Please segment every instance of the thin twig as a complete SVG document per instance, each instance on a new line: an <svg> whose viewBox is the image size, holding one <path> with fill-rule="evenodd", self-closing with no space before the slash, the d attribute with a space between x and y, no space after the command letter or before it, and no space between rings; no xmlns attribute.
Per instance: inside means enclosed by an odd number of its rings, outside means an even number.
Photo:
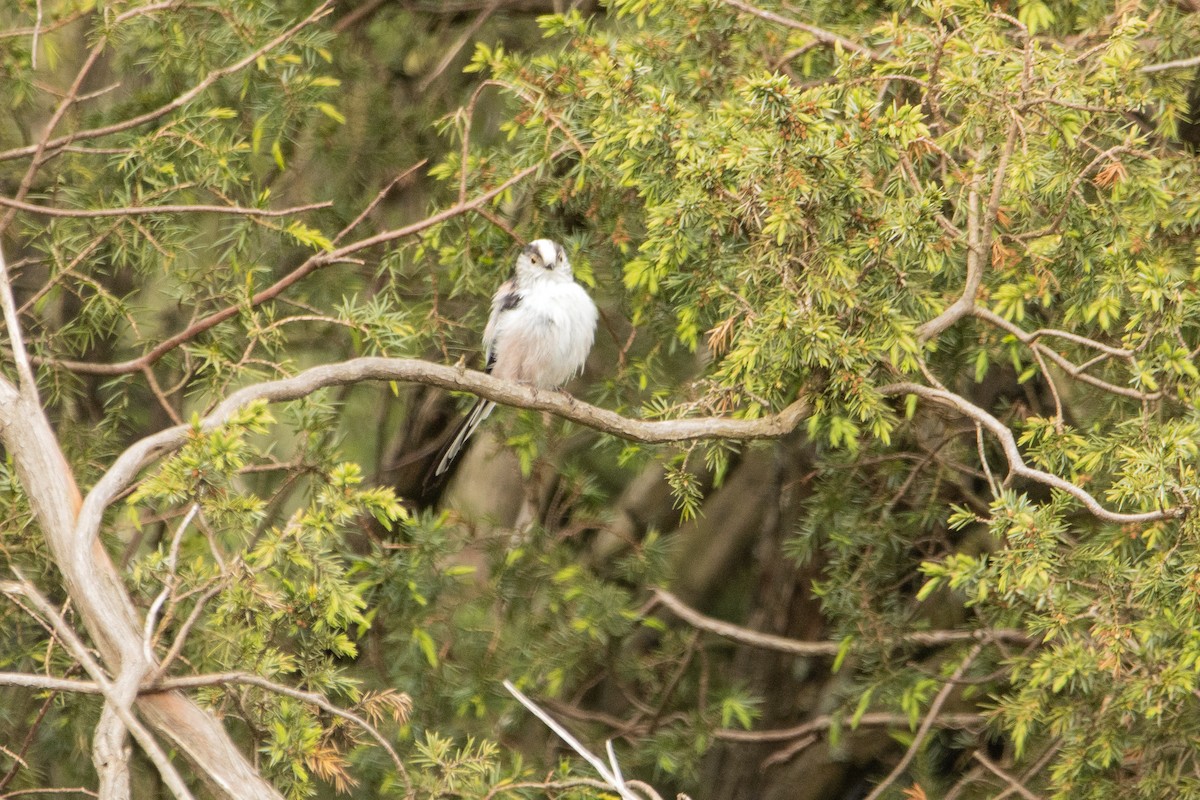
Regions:
<svg viewBox="0 0 1200 800"><path fill-rule="evenodd" d="M977 749L972 754L973 758L989 771L1006 782L1013 790L1027 800L1043 800L1039 796L1028 789L1014 777L993 762Z"/></svg>
<svg viewBox="0 0 1200 800"><path fill-rule="evenodd" d="M687 605L675 595L661 588L656 588L653 595L656 600L693 627L745 644L765 649L801 656L836 656L844 646L838 642L816 642L802 641L752 630L704 615ZM911 644L919 646L939 646L971 641L983 642L992 641L1007 641L1019 644L1029 644L1032 640L1030 636L1022 631L1007 629L984 630L969 631L944 630L911 632L898 635L895 639L896 644Z"/></svg>
<svg viewBox="0 0 1200 800"><path fill-rule="evenodd" d="M847 38L816 26L793 19L762 9L740 0L723 0L726 4L747 13L751 14L767 21L795 29L805 31L824 44L839 46L846 50L865 56L873 61L880 61L883 57L872 49Z"/></svg>
<svg viewBox="0 0 1200 800"><path fill-rule="evenodd" d="M428 159L422 159L406 169L386 184L377 194L363 209L354 220L344 227L332 240L335 245L341 241L346 235L357 227L386 197L394 188L428 163Z"/></svg>
<svg viewBox="0 0 1200 800"><path fill-rule="evenodd" d="M69 209L38 205L0 196L0 206L43 216L86 219L112 217L139 216L159 214L226 214L257 217L282 217L332 207L332 201L324 201L283 209L260 209L237 206L202 204L172 204L103 208Z"/></svg>
<svg viewBox="0 0 1200 800"><path fill-rule="evenodd" d="M158 664L154 671L148 676L147 680L152 683L158 680L163 676L182 650L192 627L196 624L207 602L225 588L221 582L207 590L199 597L189 614L180 627L171 646Z"/></svg>
<svg viewBox="0 0 1200 800"><path fill-rule="evenodd" d="M1139 71L1146 73L1153 73L1175 69L1184 69L1200 65L1200 56L1194 56L1192 57L1154 64L1146 65L1142 66Z"/></svg>
<svg viewBox="0 0 1200 800"><path fill-rule="evenodd" d="M36 15L31 44L31 68L37 70L37 61L39 41L39 37L43 20L43 0L36 0Z"/></svg>
<svg viewBox="0 0 1200 800"><path fill-rule="evenodd" d="M1061 336L1067 332L1044 330L1033 333L1026 333L1020 327L988 309L977 306L968 310L971 315L1006 331L1033 350L1037 351L1054 363L1071 377L1105 391L1145 402L1156 401L1164 396L1161 390L1153 392L1145 392L1125 386L1121 386L1090 375L1085 370L1104 358L1120 353L1122 358L1131 363L1134 357L1132 351L1116 349L1077 335ZM1036 341L1041 336L1057 336L1101 351L1101 356L1080 365L1076 365L1053 349Z"/></svg>
<svg viewBox="0 0 1200 800"><path fill-rule="evenodd" d="M94 791L83 787L55 787L53 788L36 788L20 789L0 794L0 800L5 800L29 795L50 794L56 795L63 794L81 794L90 797L94 797L98 798L100 795Z"/></svg>
<svg viewBox="0 0 1200 800"><path fill-rule="evenodd" d="M167 573L163 588L153 602L146 615L143 628L143 650L147 664L156 663L154 652L154 630L158 613L163 605L174 591L176 580L176 566L183 533L200 510L198 502L193 502L185 517L177 527L170 546L166 563Z"/></svg>
<svg viewBox="0 0 1200 800"><path fill-rule="evenodd" d="M836 725L849 725L849 720L845 716L829 714L821 716L789 728L781 729L748 731L737 729L717 729L713 734L715 738L726 741L753 743L788 741L799 739L828 730ZM912 726L908 715L889 712L867 712L859 718L854 728L875 727ZM936 721L939 727L954 729L965 729L983 725L988 721L984 714L967 712L940 715Z"/></svg>
<svg viewBox="0 0 1200 800"><path fill-rule="evenodd" d="M421 79L417 85L418 92L424 93L428 88L449 66L479 29L499 6L500 0L490 0L454 44L447 48L441 60L432 71Z"/></svg>
<svg viewBox="0 0 1200 800"><path fill-rule="evenodd" d="M986 455L983 434L983 429L981 424L976 422L975 427L977 448L982 468L987 480L993 498L998 498L1000 495L1000 488L992 472Z"/></svg>
<svg viewBox="0 0 1200 800"><path fill-rule="evenodd" d="M975 645L959 665L951 677L934 698L921 724L917 730L910 745L901 759L885 779L875 787L865 800L877 800L904 771L916 756L929 732L932 728L942 707L955 687L958 681L978 656L983 646L981 642Z"/></svg>
<svg viewBox="0 0 1200 800"><path fill-rule="evenodd" d="M351 722L369 734L389 755L398 773L408 785L408 794L412 795L412 789L406 769L396 750L375 726L359 715L335 705L320 693L299 690L252 673L238 672L227 672L168 678L143 688L143 691L166 691L227 684L251 685L311 704L332 715Z"/></svg>
<svg viewBox="0 0 1200 800"><path fill-rule="evenodd" d="M609 786L624 800L646 800L630 790L618 773L614 773L604 761L589 750L576 738L544 710L516 688L510 681L504 680L503 685L516 699L556 734L572 749L589 763ZM607 745L611 754L611 745Z"/></svg>
<svg viewBox="0 0 1200 800"><path fill-rule="evenodd" d="M1189 509L1182 507L1163 508L1156 511L1133 513L1114 512L1107 509L1089 493L1080 487L1058 476L1029 466L1025 463L1012 430L990 413L954 393L909 382L904 382L879 387L876 391L885 396L912 394L942 406L954 409L979 423L999 440L1009 465L1010 474L1042 484L1070 495L1078 500L1096 517L1102 521L1119 524L1143 523L1183 517Z"/></svg>

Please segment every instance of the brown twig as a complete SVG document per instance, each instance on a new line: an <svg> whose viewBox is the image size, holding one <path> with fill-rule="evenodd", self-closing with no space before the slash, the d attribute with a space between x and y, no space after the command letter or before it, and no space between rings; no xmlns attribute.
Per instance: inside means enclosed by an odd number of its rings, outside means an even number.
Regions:
<svg viewBox="0 0 1200 800"><path fill-rule="evenodd" d="M1039 796L1032 792L1011 775L993 762L978 750L972 752L972 757L987 770L1003 780L1017 793L1027 800L1043 800Z"/></svg>
<svg viewBox="0 0 1200 800"><path fill-rule="evenodd" d="M283 209L260 209L235 206L200 204L171 204L106 208L71 209L42 206L0 196L0 205L18 211L52 217L89 219L110 217L141 216L157 214L225 214L258 217L282 217L332 207L332 201L324 201Z"/></svg>
<svg viewBox="0 0 1200 800"><path fill-rule="evenodd" d="M949 680L936 695L930 705L929 709L917 730L910 745L901 759L885 779L872 790L864 800L877 800L904 771L915 757L928 734L934 725L940 711L959 680L981 652L983 644L976 644L959 665Z"/></svg>
<svg viewBox="0 0 1200 800"><path fill-rule="evenodd" d="M751 14L767 21L787 27L807 32L819 41L827 45L837 45L844 49L864 56L873 61L883 60L883 56L871 49L852 40L816 26L793 19L762 9L740 0L723 0L726 4L744 12Z"/></svg>
<svg viewBox="0 0 1200 800"><path fill-rule="evenodd" d="M734 729L719 729L713 732L714 737L721 740L751 743L776 742L803 739L810 735L823 732L837 725L848 725L849 721L842 715L823 715L796 726L784 729L749 731ZM854 727L888 727L897 726L910 727L911 721L907 715L888 712L868 712L861 716ZM950 728L969 728L985 724L988 717L978 713L954 713L939 716L936 721L939 727Z"/></svg>
<svg viewBox="0 0 1200 800"><path fill-rule="evenodd" d="M330 251L315 254L275 283L255 294L249 301L249 306L257 306L272 299L319 268L344 261L356 253L378 245L413 235L454 217L477 209L525 178L543 168L566 151L565 146L549 156L547 160L522 170L497 186L464 203L459 203L409 225L386 231ZM57 359L54 364L77 373L101 375L118 375L138 371L155 362L179 346L241 312L247 307L244 302L227 307L195 321L182 331L164 340L137 358L113 364L97 364Z"/></svg>
<svg viewBox="0 0 1200 800"><path fill-rule="evenodd" d="M909 382L881 386L877 391L886 396L912 394L945 407L954 409L965 416L978 422L999 440L1009 465L1009 474L1042 484L1070 495L1080 501L1090 513L1102 521L1119 524L1141 523L1183 517L1187 510L1183 507L1166 508L1155 511L1135 513L1114 512L1105 508L1090 494L1082 488L1048 472L1030 467L1025 463L1012 430L993 415L954 393Z"/></svg>
<svg viewBox="0 0 1200 800"><path fill-rule="evenodd" d="M251 685L313 705L329 714L350 722L364 730L388 753L398 773L409 787L408 795L412 795L412 789L405 766L391 743L370 722L359 715L335 705L320 693L299 690L251 673L239 672L226 672L162 679L155 684L144 687L143 691L167 691L230 684Z"/></svg>
<svg viewBox="0 0 1200 800"><path fill-rule="evenodd" d="M1062 331L1044 330L1028 333L1003 317L983 307L972 307L969 314L1002 329L1035 351L1046 357L1073 378L1108 392L1145 402L1155 401L1163 397L1162 391L1148 392L1107 382L1084 371L1096 363L1095 359L1080 365L1076 365L1053 349L1038 342L1038 338L1045 336L1057 336L1079 344L1101 350L1103 357L1118 356L1130 362L1133 360L1133 352L1125 349L1112 348L1096 341Z"/></svg>
<svg viewBox="0 0 1200 800"><path fill-rule="evenodd" d="M805 657L836 656L843 646L840 642L820 642L802 641L753 630L707 616L687 605L675 595L661 588L655 588L653 598L693 627L751 646ZM1033 639L1023 632L1009 629L966 631L948 630L908 632L896 637L896 642L923 646L938 646L964 642L1008 641L1028 645Z"/></svg>

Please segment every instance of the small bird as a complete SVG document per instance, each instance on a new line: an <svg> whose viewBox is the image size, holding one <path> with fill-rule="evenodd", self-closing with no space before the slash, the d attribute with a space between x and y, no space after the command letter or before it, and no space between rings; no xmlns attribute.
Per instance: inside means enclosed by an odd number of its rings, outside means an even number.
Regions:
<svg viewBox="0 0 1200 800"><path fill-rule="evenodd" d="M571 266L562 245L547 239L538 239L524 247L517 258L513 276L501 285L493 297L491 314L483 335L486 372L500 378L524 383L540 389L558 389L582 370L593 343L598 314L596 306L583 287L574 280ZM481 398L475 403L439 456L433 477L441 476L448 470L472 434L496 405Z"/></svg>

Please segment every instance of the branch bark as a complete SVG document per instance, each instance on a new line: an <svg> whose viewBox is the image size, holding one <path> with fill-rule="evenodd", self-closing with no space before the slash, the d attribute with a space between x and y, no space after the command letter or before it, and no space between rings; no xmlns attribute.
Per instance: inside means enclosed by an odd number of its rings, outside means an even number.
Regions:
<svg viewBox="0 0 1200 800"><path fill-rule="evenodd" d="M1102 521L1118 524L1136 524L1183 517L1188 509L1181 507L1164 508L1156 511L1133 513L1114 512L1107 509L1085 490L1056 475L1028 466L1022 457L1014 433L996 417L962 397L951 392L908 382L881 386L877 391L886 396L892 396L912 394L945 407L950 408L979 423L998 439L1008 462L1010 475L1033 481L1069 494L1081 502L1088 511Z"/></svg>
<svg viewBox="0 0 1200 800"><path fill-rule="evenodd" d="M870 48L852 40L816 26L762 9L740 0L725 0L727 5L765 20L771 22L808 33L823 44L840 46L844 49L864 56L874 61L882 61L882 56Z"/></svg>
<svg viewBox="0 0 1200 800"><path fill-rule="evenodd" d="M839 641L803 641L757 631L707 616L685 604L677 597L664 589L654 589L654 598L693 627L751 646L804 657L836 656L843 646ZM1003 641L1026 645L1037 641L1022 631L1009 629L984 630L954 630L920 631L901 634L894 639L896 644L912 644L922 646L938 646L970 641Z"/></svg>
<svg viewBox="0 0 1200 800"><path fill-rule="evenodd" d="M100 760L120 759L126 729L133 731L150 756L158 746L128 709L142 678L155 667L145 656L137 611L117 570L97 535L101 517L94 518L89 537L75 535L81 501L75 479L40 402L23 344L6 269L0 269L0 301L21 384L19 389L0 375L0 440L10 457L67 591L114 679L114 686L105 689L106 675L97 667L92 676L104 690L108 701L97 732L97 755ZM229 800L281 800L281 796L240 753L217 720L178 692L139 697L135 704L145 720L191 762L215 796ZM101 770L102 782L114 796L127 796L118 766L112 771ZM75 654L85 666L90 655L85 648ZM164 782L176 784L169 772L163 772ZM159 770L170 768L170 762L163 760Z"/></svg>

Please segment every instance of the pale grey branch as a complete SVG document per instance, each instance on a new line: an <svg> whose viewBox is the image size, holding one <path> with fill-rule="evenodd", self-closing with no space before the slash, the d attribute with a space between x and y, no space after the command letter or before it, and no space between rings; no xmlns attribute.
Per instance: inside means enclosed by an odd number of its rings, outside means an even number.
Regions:
<svg viewBox="0 0 1200 800"><path fill-rule="evenodd" d="M655 599L685 622L694 627L749 646L806 657L836 656L843 646L839 641L803 641L753 630L705 615L687 605L674 594L660 588L653 591ZM907 643L922 646L938 646L970 641L1004 641L1025 645L1035 640L1022 631L1009 629L981 630L945 630L909 632L895 636L896 645Z"/></svg>
<svg viewBox="0 0 1200 800"><path fill-rule="evenodd" d="M877 391L886 396L893 396L911 394L945 407L950 408L979 423L998 439L1009 465L1009 474L1045 485L1068 494L1080 501L1088 511L1102 521L1118 524L1143 523L1182 517L1187 511L1181 507L1167 508L1149 512L1125 513L1110 511L1085 490L1060 477L1039 469L1030 467L1025 463L1014 434L1005 424L988 412L954 393L909 382L901 382L880 387Z"/></svg>
<svg viewBox="0 0 1200 800"><path fill-rule="evenodd" d="M131 733L158 770L165 783L178 800L194 800L193 796L167 755L150 732L133 714L131 707L142 674L136 665L126 665L115 681L111 680L72 628L32 583L16 572L18 580L0 582L0 593L22 597L43 617L74 657L93 680L106 699L105 710L97 727L96 753L112 759L123 747L120 742L126 729ZM97 769L101 776L101 796L105 795L104 784L128 786L128 764L97 764ZM115 728L116 723L105 718L110 714L119 721L122 730Z"/></svg>

